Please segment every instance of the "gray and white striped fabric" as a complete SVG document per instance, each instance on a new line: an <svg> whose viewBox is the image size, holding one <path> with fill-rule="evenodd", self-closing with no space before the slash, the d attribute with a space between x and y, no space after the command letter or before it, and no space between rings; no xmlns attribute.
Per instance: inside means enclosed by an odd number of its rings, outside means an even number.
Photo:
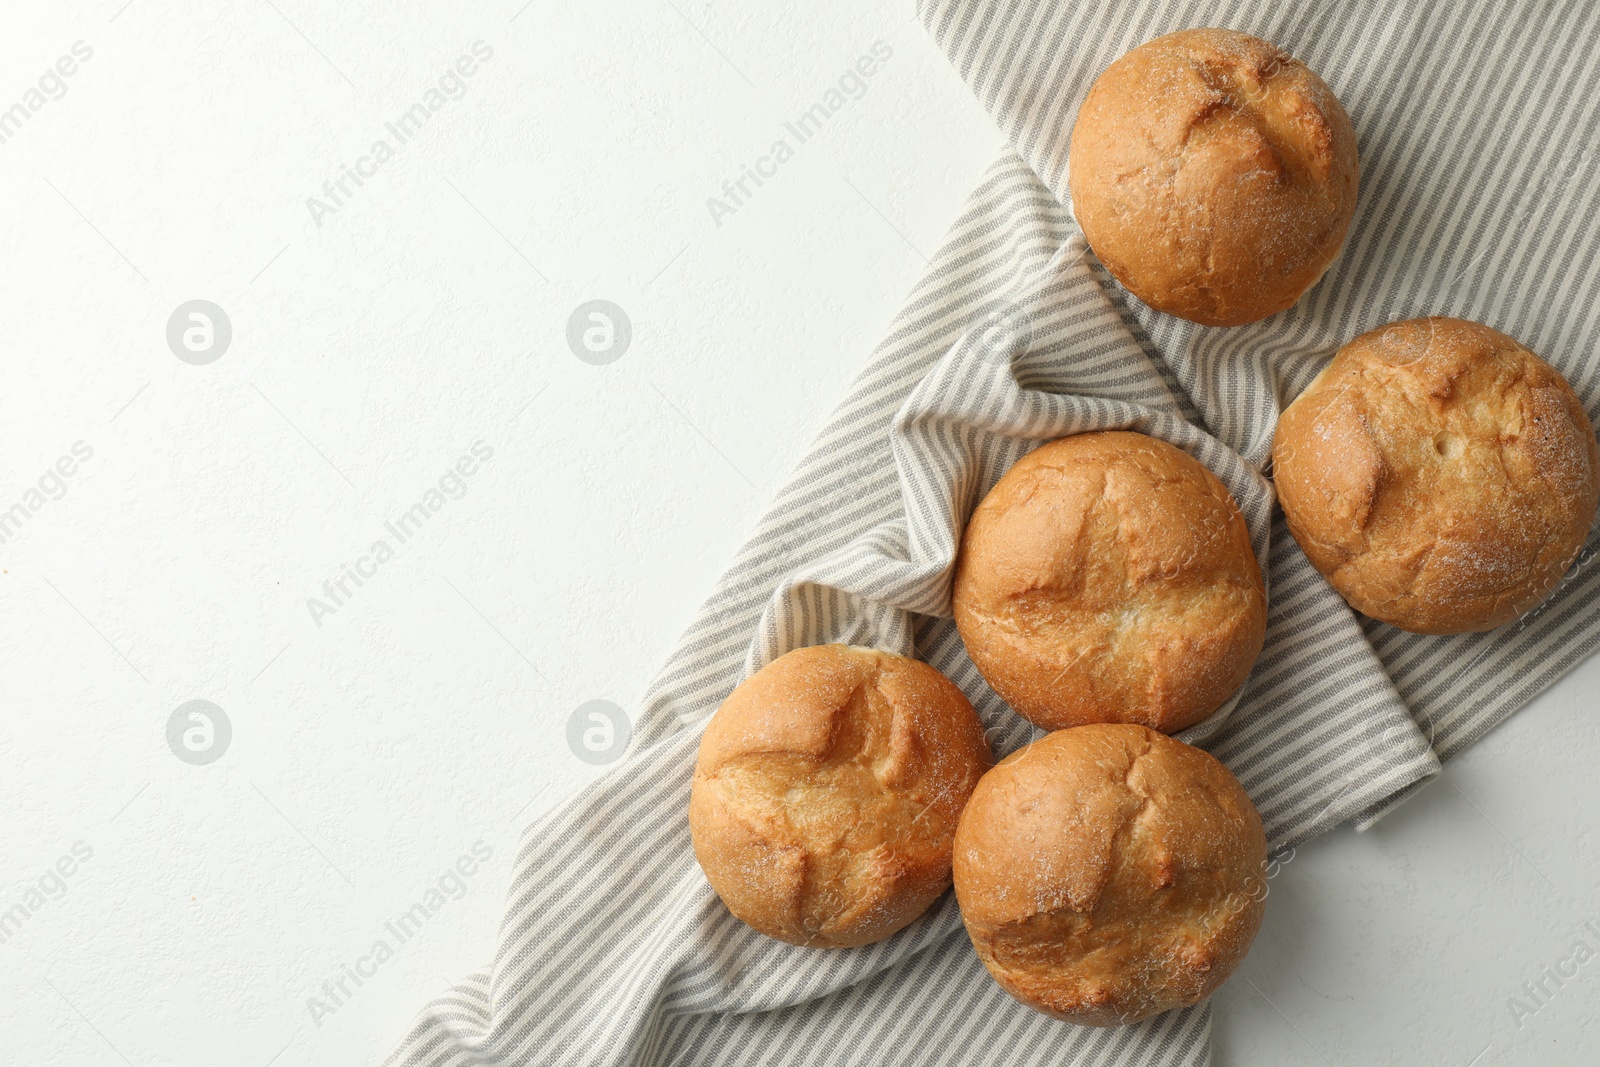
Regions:
<svg viewBox="0 0 1600 1067"><path fill-rule="evenodd" d="M1594 418L1600 406L1600 189L1594 180L1600 100L1600 11L1575 5L1133 3L1077 5L1019 0L927 0L922 21L1012 142L982 181L881 345L644 697L629 760L525 831L494 965L431 1004L389 1062L410 1067L462 1064L857 1064L958 1061L971 1048L992 1064L1208 1064L1210 1012L1206 1004L1115 1031L1072 1028L1020 1007L997 989L970 950L950 896L893 939L857 950L813 951L769 941L738 924L710 891L692 857L685 816L699 727L743 676L791 648L837 639L915 653L949 674L973 699L1000 754L1034 735L980 680L948 619L950 562L967 512L1008 465L1043 439L1096 428L1131 427L1168 439L1206 463L1235 493L1267 575L1271 608L1262 660L1235 703L1183 736L1227 762L1259 805L1275 850L1349 820L1370 824L1483 733L1588 654L1600 639L1600 582L1589 547L1550 601L1526 619L1489 635L1411 636L1354 616L1311 569L1276 516L1265 469L1276 415L1342 341L1382 322L1434 312L1482 320L1517 337L1566 373ZM1161 32L1193 25L1231 25L1285 45L1326 77L1349 109L1361 138L1362 202L1343 257L1297 308L1249 328L1210 329L1156 315L1134 301L1096 264L1071 218L1066 189L1066 134L1089 82L1116 55Z"/></svg>

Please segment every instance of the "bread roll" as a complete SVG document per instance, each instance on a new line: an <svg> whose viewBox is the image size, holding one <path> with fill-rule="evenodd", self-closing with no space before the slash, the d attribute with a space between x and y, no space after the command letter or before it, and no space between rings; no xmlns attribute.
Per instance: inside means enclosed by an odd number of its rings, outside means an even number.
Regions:
<svg viewBox="0 0 1600 1067"><path fill-rule="evenodd" d="M1480 323L1437 317L1392 323L1351 340L1281 416L1273 444L1274 479L1290 529L1307 556L1351 606L1369 616L1418 633L1442 634L1492 629L1516 618L1552 593L1588 536L1600 498L1600 460L1594 432L1581 403L1561 374L1511 338Z"/></svg>
<svg viewBox="0 0 1600 1067"><path fill-rule="evenodd" d="M1089 244L1109 272L1139 299L1161 311L1213 327L1254 322L1292 306L1338 256L1356 206L1359 171L1355 130L1336 96L1318 76L1284 51L1258 38L1226 29L1190 29L1159 37L1134 49L1109 66L1090 88L1073 129L1069 158L1072 210Z"/></svg>
<svg viewBox="0 0 1600 1067"><path fill-rule="evenodd" d="M1209 470L1181 449L1139 433L1112 431L1071 436L1043 445L1013 466L974 511L963 537L953 586L954 615L970 656L992 688L1020 713L1046 730L1099 722L1133 722L1171 733L1195 724L1222 705L1246 679L1265 640L1266 602L1263 581L1242 516L1228 491Z"/></svg>
<svg viewBox="0 0 1600 1067"><path fill-rule="evenodd" d="M736 916L760 932L790 943L822 947L863 945L887 937L914 921L950 884L953 834L962 807L991 760L981 723L962 691L932 667L914 660L866 648L830 645L797 649L775 660L735 689L710 720L702 740L691 792L689 822L696 856L711 886Z"/></svg>
<svg viewBox="0 0 1600 1067"><path fill-rule="evenodd" d="M1197 1003L1218 988L1244 958L1264 914L1266 844L1260 817L1234 775L1208 753L1138 725L1095 725L1054 732L1002 761L981 780L959 823L955 845L954 884L967 930L982 962L1005 991L1032 1008L1079 1025L1108 1026L1134 1022L1160 1012Z"/></svg>

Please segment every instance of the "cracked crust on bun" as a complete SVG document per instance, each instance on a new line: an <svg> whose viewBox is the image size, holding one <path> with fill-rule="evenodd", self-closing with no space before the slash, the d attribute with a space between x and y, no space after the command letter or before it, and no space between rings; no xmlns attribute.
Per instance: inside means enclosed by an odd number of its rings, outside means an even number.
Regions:
<svg viewBox="0 0 1600 1067"><path fill-rule="evenodd" d="M797 945L820 947L860 946L886 938L918 918L950 885L953 838L961 810L991 760L982 725L966 696L940 672L923 662L867 648L828 645L797 649L773 661L734 690L710 720L701 742L690 798L689 823L696 857L712 887L734 915L763 934Z"/></svg>
<svg viewBox="0 0 1600 1067"><path fill-rule="evenodd" d="M1435 635L1488 630L1512 621L1551 595L1584 545L1600 502L1600 456L1591 422L1575 393L1560 373L1506 334L1472 321L1434 317L1392 323L1352 339L1281 416L1273 445L1274 479L1290 530L1312 563L1356 611L1408 631Z"/></svg>
<svg viewBox="0 0 1600 1067"><path fill-rule="evenodd" d="M1132 431L1082 433L1045 444L1013 465L975 509L964 534L953 583L954 616L969 655L989 685L1019 713L1046 730L1103 722L1139 723L1169 734L1193 726L1225 703L1248 677L1264 642L1267 608L1263 579L1243 517L1227 488L1195 458L1165 441Z"/></svg>
<svg viewBox="0 0 1600 1067"><path fill-rule="evenodd" d="M1093 725L1055 732L1008 756L981 780L961 819L955 840L954 885L967 931L982 962L1002 988L1029 1007L1077 1025L1116 1026L1197 1003L1215 991L1243 960L1260 926L1265 902L1266 841L1259 815L1238 780L1210 754L1139 725Z"/></svg>
<svg viewBox="0 0 1600 1067"><path fill-rule="evenodd" d="M1161 36L1134 49L1110 65L1093 84L1079 111L1070 144L1069 181L1073 213L1100 262L1128 290L1154 309L1211 327L1251 323L1291 307L1321 277L1340 252L1356 207L1359 173L1356 134L1333 90L1301 62L1265 40L1227 29L1191 29Z"/></svg>

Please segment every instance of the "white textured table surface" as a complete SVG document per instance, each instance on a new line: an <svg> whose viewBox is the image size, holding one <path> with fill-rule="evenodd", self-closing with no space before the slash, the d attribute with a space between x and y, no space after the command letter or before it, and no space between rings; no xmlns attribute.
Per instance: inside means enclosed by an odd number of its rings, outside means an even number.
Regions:
<svg viewBox="0 0 1600 1067"><path fill-rule="evenodd" d="M42 1065L343 1065L379 1062L427 997L489 961L518 826L602 769L568 730L581 704L609 700L625 712L870 349L1002 139L902 3L712 4L697 0L329 5L304 1L100 0L8 7L0 37L5 379L0 388L0 786L9 817L0 844L0 1062ZM1444 778L1369 835L1341 831L1302 848L1272 880L1267 927L1215 1005L1219 1064L1594 1064L1600 1025L1600 743L1593 660L1450 766ZM573 312L599 298L624 310L632 339L580 360L566 340ZM820 101L831 116L802 139L785 126Z"/></svg>

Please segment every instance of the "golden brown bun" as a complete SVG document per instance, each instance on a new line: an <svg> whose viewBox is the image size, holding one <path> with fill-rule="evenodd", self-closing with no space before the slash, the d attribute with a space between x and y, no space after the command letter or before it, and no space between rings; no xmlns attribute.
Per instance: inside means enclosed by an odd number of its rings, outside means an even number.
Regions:
<svg viewBox="0 0 1600 1067"><path fill-rule="evenodd" d="M1073 213L1100 262L1132 293L1155 309L1210 326L1231 326L1253 322L1290 307L1319 279L1340 251L1356 206L1359 171L1355 130L1330 88L1301 62L1261 39L1225 29L1190 29L1159 37L1134 49L1109 66L1091 87L1076 120L1070 147L1070 187Z"/></svg>
<svg viewBox="0 0 1600 1067"><path fill-rule="evenodd" d="M950 885L953 835L960 812L991 759L980 721L963 693L936 669L918 661L862 647L831 645L797 649L775 660L736 688L710 720L701 742L688 815L695 852L710 884L734 915L760 932L794 944L827 947L860 945L886 938L914 920Z"/></svg>
<svg viewBox="0 0 1600 1067"><path fill-rule="evenodd" d="M1209 470L1182 450L1137 432L1082 433L1043 445L1013 466L975 510L964 534L954 581L954 614L969 655L991 687L1022 715L1048 730L1099 722L1137 722L1168 733L1193 725L1221 706L1246 679L1265 640L1266 606L1263 581L1242 516L1228 491Z"/></svg>
<svg viewBox="0 0 1600 1067"><path fill-rule="evenodd" d="M1558 372L1511 338L1480 323L1439 317L1393 323L1354 338L1282 415L1274 438L1274 478L1290 529L1307 556L1352 607L1374 618L1413 632L1439 634L1487 630L1513 620L1551 594L1586 540L1600 497L1600 455L1589 419L1569 384Z"/></svg>
<svg viewBox="0 0 1600 1067"><path fill-rule="evenodd" d="M954 883L966 927L982 963L1007 992L1034 1009L1080 1025L1116 1026L1200 1001L1214 991L1243 960L1264 915L1266 844L1260 817L1237 779L1211 755L1139 725L1096 725L1055 732L1006 758L982 779L963 815L956 836Z"/></svg>

